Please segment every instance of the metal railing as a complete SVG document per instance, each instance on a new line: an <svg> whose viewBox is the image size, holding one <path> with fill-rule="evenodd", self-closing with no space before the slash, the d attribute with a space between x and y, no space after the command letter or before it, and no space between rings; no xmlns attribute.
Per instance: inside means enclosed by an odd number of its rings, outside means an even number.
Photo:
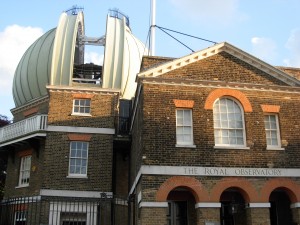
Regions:
<svg viewBox="0 0 300 225"><path fill-rule="evenodd" d="M12 198L4 200L0 203L0 225L30 224L31 225L59 225L63 224L92 225L112 225L116 224L118 225L127 224L127 200L123 199L109 198L81 199L77 198L67 198L61 199L50 197L22 197L18 198Z"/></svg>
<svg viewBox="0 0 300 225"><path fill-rule="evenodd" d="M31 117L15 123L13 123L4 127L0 128L0 143L2 143L16 138L21 137L34 132L45 131L47 127L47 120L48 116L46 115L38 115Z"/></svg>

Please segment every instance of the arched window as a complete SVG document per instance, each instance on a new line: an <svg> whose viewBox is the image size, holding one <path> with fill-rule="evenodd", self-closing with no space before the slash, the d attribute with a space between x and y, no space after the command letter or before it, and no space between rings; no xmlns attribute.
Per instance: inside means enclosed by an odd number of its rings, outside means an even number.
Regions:
<svg viewBox="0 0 300 225"><path fill-rule="evenodd" d="M244 125L243 110L241 106L237 102L230 98L222 98L217 100L214 104L213 108L214 124L214 128L215 146L233 146L237 147L240 146L245 147L245 132Z"/></svg>

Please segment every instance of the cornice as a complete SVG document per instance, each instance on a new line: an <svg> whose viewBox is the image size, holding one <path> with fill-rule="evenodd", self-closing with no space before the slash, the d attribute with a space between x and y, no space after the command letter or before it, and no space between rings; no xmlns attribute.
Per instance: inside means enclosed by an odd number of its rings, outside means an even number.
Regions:
<svg viewBox="0 0 300 225"><path fill-rule="evenodd" d="M11 109L12 114L17 114L15 113L23 112L23 111L39 105L42 103L47 102L49 101L49 97L48 95L43 97L35 99L34 99L31 101L19 107L18 107Z"/></svg>
<svg viewBox="0 0 300 225"><path fill-rule="evenodd" d="M77 87L68 86L61 86L47 85L46 87L49 92L53 92L55 91L59 92L64 91L74 93L99 93L114 94L118 94L120 93L120 89L114 89L102 88L96 87L98 88L92 87L82 87L76 86Z"/></svg>
<svg viewBox="0 0 300 225"><path fill-rule="evenodd" d="M286 73L259 59L237 48L232 45L225 42L213 45L213 46L197 52L191 54L183 57L163 64L145 71L139 73L138 76L141 77L156 77L168 72L182 67L195 62L206 58L221 52L226 52L239 59L247 63L285 83L291 86L300 86L300 81Z"/></svg>
<svg viewBox="0 0 300 225"><path fill-rule="evenodd" d="M199 81L191 80L186 80L178 78L179 79L170 79L159 77L148 77L142 78L140 77L139 79L141 83L147 84L168 85L175 85L195 87L199 87L222 88L228 88L244 90L263 91L283 92L288 93L293 93L300 94L300 87L286 86L273 85L257 84L244 83L232 82L219 81L197 80Z"/></svg>

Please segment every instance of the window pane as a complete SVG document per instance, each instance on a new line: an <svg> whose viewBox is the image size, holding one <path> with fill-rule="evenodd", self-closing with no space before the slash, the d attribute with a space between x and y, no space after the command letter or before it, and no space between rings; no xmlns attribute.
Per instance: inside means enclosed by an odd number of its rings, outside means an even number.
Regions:
<svg viewBox="0 0 300 225"><path fill-rule="evenodd" d="M242 145L244 145L243 135L244 129L244 123L243 118L242 111L238 104L233 100L229 98L222 98L215 102L213 109L214 119L214 126L215 130L214 135L216 144ZM216 128L220 128L220 130L216 132ZM218 107L220 106L220 114ZM219 140L221 136L221 141Z"/></svg>
<svg viewBox="0 0 300 225"><path fill-rule="evenodd" d="M191 144L193 140L192 139L192 110L188 109L177 109L176 112L176 133L177 143L181 143L180 144L184 143Z"/></svg>
<svg viewBox="0 0 300 225"><path fill-rule="evenodd" d="M72 174L86 174L87 168L86 169L88 154L88 143L86 142L82 142L76 141L78 142L71 142L70 145L70 150L69 169L69 173Z"/></svg>

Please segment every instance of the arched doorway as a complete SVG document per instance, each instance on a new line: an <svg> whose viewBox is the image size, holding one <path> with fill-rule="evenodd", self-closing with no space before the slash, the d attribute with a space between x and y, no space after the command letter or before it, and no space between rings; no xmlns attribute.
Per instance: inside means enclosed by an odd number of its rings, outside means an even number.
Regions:
<svg viewBox="0 0 300 225"><path fill-rule="evenodd" d="M167 217L168 221L168 225L196 225L196 219L197 221L195 206L196 201L192 193L187 189L183 187L178 187L174 189L168 194L167 200L168 202L168 212Z"/></svg>
<svg viewBox="0 0 300 225"><path fill-rule="evenodd" d="M291 202L289 197L285 190L280 188L278 188L273 191L272 192L269 199L271 205L270 210L270 217L271 225L294 225L293 221L291 207L290 209Z"/></svg>
<svg viewBox="0 0 300 225"><path fill-rule="evenodd" d="M245 200L243 196L238 188L227 188L222 194L220 198L221 206L220 217L221 225L245 225L246 223L246 215L245 204Z"/></svg>

